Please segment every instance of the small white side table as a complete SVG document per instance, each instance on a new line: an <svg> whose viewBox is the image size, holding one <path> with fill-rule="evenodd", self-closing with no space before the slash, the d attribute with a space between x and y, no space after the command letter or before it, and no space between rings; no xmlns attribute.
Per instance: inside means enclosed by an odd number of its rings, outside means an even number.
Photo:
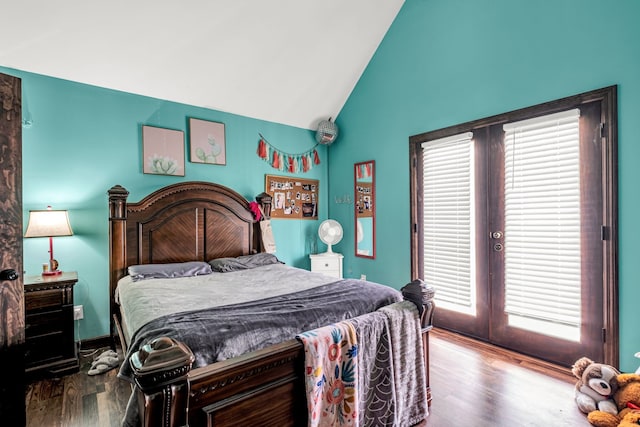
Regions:
<svg viewBox="0 0 640 427"><path fill-rule="evenodd" d="M313 254L309 255L311 262L311 271L320 273L338 278L343 278L343 260L344 256L342 254L331 252L332 253Z"/></svg>

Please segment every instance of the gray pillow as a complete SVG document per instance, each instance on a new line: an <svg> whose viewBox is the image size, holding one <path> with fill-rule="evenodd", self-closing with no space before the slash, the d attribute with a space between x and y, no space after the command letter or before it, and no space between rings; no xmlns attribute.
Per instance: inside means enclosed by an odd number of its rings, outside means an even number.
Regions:
<svg viewBox="0 0 640 427"><path fill-rule="evenodd" d="M229 257L213 259L209 263L214 272L229 272L250 269L266 265L282 263L275 255L268 253L258 253L256 254L247 255L236 257Z"/></svg>
<svg viewBox="0 0 640 427"><path fill-rule="evenodd" d="M133 281L137 281L154 278L170 278L187 277L210 274L213 272L210 265L205 262L192 261L192 262L157 264L153 264L133 265L128 267L128 272Z"/></svg>

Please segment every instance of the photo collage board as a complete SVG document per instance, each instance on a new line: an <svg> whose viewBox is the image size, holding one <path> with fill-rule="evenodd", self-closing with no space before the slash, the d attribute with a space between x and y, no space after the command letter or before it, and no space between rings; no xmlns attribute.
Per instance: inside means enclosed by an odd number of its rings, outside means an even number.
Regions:
<svg viewBox="0 0 640 427"><path fill-rule="evenodd" d="M283 176L265 175L265 192L272 196L271 219L277 218L286 219L318 219L318 205L319 181L317 180Z"/></svg>
<svg viewBox="0 0 640 427"><path fill-rule="evenodd" d="M368 182L356 183L356 216L359 218L373 217L373 203L374 203L372 190L373 186L371 182L367 183Z"/></svg>

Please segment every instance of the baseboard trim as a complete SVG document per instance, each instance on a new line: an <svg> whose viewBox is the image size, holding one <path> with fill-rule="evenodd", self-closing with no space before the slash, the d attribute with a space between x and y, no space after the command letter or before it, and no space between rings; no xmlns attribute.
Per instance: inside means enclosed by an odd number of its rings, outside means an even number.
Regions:
<svg viewBox="0 0 640 427"><path fill-rule="evenodd" d="M112 347L113 341L109 335L105 335L103 336L95 337L82 340L77 342L77 345L83 350L97 349L105 347Z"/></svg>

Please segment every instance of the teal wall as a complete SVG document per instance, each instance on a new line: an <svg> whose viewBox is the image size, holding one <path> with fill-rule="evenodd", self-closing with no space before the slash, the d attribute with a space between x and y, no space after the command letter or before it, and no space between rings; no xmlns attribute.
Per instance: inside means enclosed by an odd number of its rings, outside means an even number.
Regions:
<svg viewBox="0 0 640 427"><path fill-rule="evenodd" d="M640 205L636 190L640 177L640 145L633 128L640 114L640 30L640 3L636 0L537 0L407 0L337 119L341 137L327 150L320 146L321 165L303 176L320 180L320 220L330 216L342 222L346 237L333 249L345 254L344 271L349 278L366 274L369 279L400 287L410 280L410 249L408 136L615 84L619 85L619 117L620 335L621 369L628 371L637 369L633 353L640 350L640 335L635 314L640 295L640 249L640 223L634 219ZM211 110L103 89L0 67L0 71L23 78L23 116L34 120L31 127L23 129L23 189L25 222L29 209L40 209L49 204L69 211L75 236L55 239L56 256L65 270L77 270L80 277L74 303L85 305L85 320L79 323L78 337L85 338L108 334L107 189L118 183L131 190L131 201L166 184L190 180L206 180L230 186L249 199L263 190L265 174L288 175L274 170L255 155L259 132L281 150L297 153L314 146L312 131ZM182 178L142 174L140 126L145 124L187 131L188 116L226 123L227 166L186 163L186 176ZM353 197L353 162L376 160L377 243L375 260L355 258L353 204L343 203L345 195ZM314 245L318 221L273 220L279 257L289 264L307 268L309 251ZM25 239L24 256L26 274L36 274L47 257L47 239Z"/></svg>
<svg viewBox="0 0 640 427"><path fill-rule="evenodd" d="M407 0L337 119L341 132L340 138L330 149L330 200L353 192L353 162L376 160L377 206L377 258L370 260L355 257L352 206L331 202L329 215L343 224L347 238L335 248L345 254L345 274L355 278L364 273L370 279L399 287L410 280L409 136L616 84L619 97L619 289L621 370L634 371L638 363L633 354L640 349L640 332L637 314L640 301L640 222L636 219L640 206L637 187L640 180L640 143L636 127L640 112L640 3L636 0L514 0Z"/></svg>
<svg viewBox="0 0 640 427"><path fill-rule="evenodd" d="M315 135L312 131L211 110L76 83L0 67L0 72L21 77L23 90L23 118L32 120L31 127L23 127L23 201L25 228L29 209L44 209L48 204L58 209L68 209L74 236L54 238L54 252L63 270L77 270L80 280L75 288L74 303L84 305L84 320L77 323L76 336L82 339L109 334L108 261L108 221L107 190L118 183L131 191L129 200L136 201L149 192L166 185L183 181L200 180L214 182L229 186L250 200L264 190L265 174L291 175L274 169L256 155L259 132L278 149L291 153L303 152L315 146ZM225 123L227 166L190 163L187 156L184 177L142 174L141 124L185 131L185 147L188 147L188 116ZM308 254L316 235L318 220L272 220L277 246L277 256L288 264L304 268L309 268ZM24 240L24 267L27 274L40 274L42 263L48 260L48 241L45 237ZM302 177L320 180L320 219L326 218L326 148L319 147L321 162Z"/></svg>

